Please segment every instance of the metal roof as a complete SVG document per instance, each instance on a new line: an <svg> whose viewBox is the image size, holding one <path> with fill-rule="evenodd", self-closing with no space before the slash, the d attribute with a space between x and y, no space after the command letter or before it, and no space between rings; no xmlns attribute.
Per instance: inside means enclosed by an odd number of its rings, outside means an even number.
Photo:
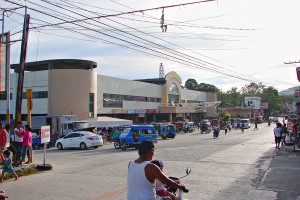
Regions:
<svg viewBox="0 0 300 200"><path fill-rule="evenodd" d="M27 62L25 65L25 71L41 71L55 69L81 69L88 70L93 69L97 67L97 63L93 61L86 60L72 59L56 59L52 60L47 60L32 62ZM12 64L10 68L16 71L14 72L18 72L19 68L19 64Z"/></svg>

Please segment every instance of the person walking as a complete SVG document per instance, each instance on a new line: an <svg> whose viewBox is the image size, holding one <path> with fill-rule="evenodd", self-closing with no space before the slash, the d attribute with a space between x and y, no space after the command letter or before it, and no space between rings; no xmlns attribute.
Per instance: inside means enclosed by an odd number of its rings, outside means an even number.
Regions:
<svg viewBox="0 0 300 200"><path fill-rule="evenodd" d="M282 137L281 132L281 125L280 123L276 123L276 128L275 126L274 130L275 141L276 147L274 147L280 149L281 135Z"/></svg>
<svg viewBox="0 0 300 200"><path fill-rule="evenodd" d="M257 120L256 122L255 120L255 125L254 130L258 130Z"/></svg>
<svg viewBox="0 0 300 200"><path fill-rule="evenodd" d="M14 130L15 137L16 153L16 163L19 163L20 162L21 154L22 156L22 151L23 135L23 129L21 128L22 126L22 122L20 121L19 120L16 124L16 128Z"/></svg>
<svg viewBox="0 0 300 200"><path fill-rule="evenodd" d="M244 132L244 122L242 122L241 127L241 131Z"/></svg>
<svg viewBox="0 0 300 200"><path fill-rule="evenodd" d="M6 173L12 173L14 176L16 181L17 179L18 181L18 177L13 168L12 163L12 158L10 156L10 152L9 150L5 150L2 154L2 149L1 152L1 159L4 164L3 163L2 175L0 181L1 182L3 182L4 177Z"/></svg>

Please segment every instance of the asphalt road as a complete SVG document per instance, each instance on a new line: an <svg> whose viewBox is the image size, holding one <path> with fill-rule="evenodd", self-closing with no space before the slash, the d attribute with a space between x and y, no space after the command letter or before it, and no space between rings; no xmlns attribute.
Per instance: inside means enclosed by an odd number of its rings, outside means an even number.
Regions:
<svg viewBox="0 0 300 200"><path fill-rule="evenodd" d="M165 165L164 172L170 176L181 176L185 174L185 170L189 165L192 169L192 173L182 180L190 191L184 198L189 200L212 199L277 199L278 193L266 188L259 187L262 180L277 150L274 144L272 131L274 124L270 127L265 124L258 124L259 131L253 131L253 127L243 133L239 130L233 130L225 135L222 130L218 139L213 139L212 134L200 134L198 130L192 133L178 134L174 140L157 140L154 158L163 160ZM65 200L69 199L106 200L126 200L126 183L128 162L138 157L137 150L129 149L125 151L114 149L113 145L108 143L98 149L86 150L61 150L51 149L47 150L46 162L54 166L53 170L21 178L17 181L10 180L1 184L1 190L5 190L11 200L39 200L58 199ZM43 163L43 150L34 151L34 163Z"/></svg>

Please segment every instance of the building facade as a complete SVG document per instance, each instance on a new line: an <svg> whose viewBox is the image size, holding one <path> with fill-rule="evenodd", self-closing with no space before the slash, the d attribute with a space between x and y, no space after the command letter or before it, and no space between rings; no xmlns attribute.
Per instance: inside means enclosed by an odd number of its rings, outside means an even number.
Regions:
<svg viewBox="0 0 300 200"><path fill-rule="evenodd" d="M208 103L216 101L216 94L204 92L188 90L182 87L182 81L176 72L170 72L163 78L155 79L131 80L99 75L93 70L98 66L94 61L80 60L60 59L58 60L47 60L43 61L26 63L25 68L22 109L22 120L26 121L27 112L26 109L26 89L31 88L33 92L33 103L32 116L59 115L78 115L79 121L98 116L109 116L132 120L136 123L145 123L155 121L170 121L183 120L187 119L193 121L201 119L210 116L215 116L215 106L211 106L207 107ZM15 70L11 75L11 106L10 113L15 113L16 92L17 88L18 65L12 65L11 68ZM6 107L5 95L0 95L0 115L2 120L5 119Z"/></svg>

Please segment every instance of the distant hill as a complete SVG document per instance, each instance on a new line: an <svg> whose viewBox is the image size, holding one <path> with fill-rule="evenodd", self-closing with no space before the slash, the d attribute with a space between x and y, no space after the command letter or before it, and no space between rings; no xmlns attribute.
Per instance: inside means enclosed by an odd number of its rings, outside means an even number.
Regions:
<svg viewBox="0 0 300 200"><path fill-rule="evenodd" d="M300 87L299 86L295 86L295 87L290 88L282 91L278 93L280 97L281 96L294 95L294 93L296 89L300 89Z"/></svg>

